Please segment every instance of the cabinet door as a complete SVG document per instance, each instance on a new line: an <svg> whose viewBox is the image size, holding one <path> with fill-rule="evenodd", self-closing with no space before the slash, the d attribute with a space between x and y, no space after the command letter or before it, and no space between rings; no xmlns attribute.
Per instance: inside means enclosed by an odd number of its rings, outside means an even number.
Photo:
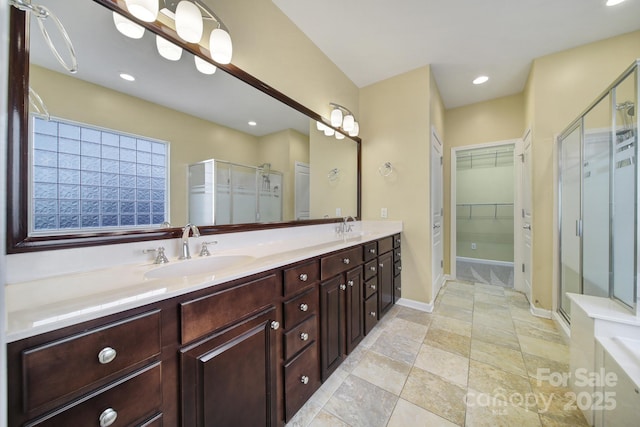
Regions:
<svg viewBox="0 0 640 427"><path fill-rule="evenodd" d="M237 323L215 335L186 348L181 351L181 388L183 425L212 427L221 426L271 426L277 424L277 407L276 384L277 379L276 340L276 330L279 326L276 321L276 309L271 307L244 321Z"/></svg>
<svg viewBox="0 0 640 427"><path fill-rule="evenodd" d="M393 252L389 252L382 255L378 258L379 263L378 274L378 318L382 317L384 313L390 309L393 303L394 290L393 289L393 273L394 269L393 260Z"/></svg>
<svg viewBox="0 0 640 427"><path fill-rule="evenodd" d="M346 313L345 317L346 321L346 353L350 354L357 345L364 337L364 326L362 288L363 290L363 278L362 267L346 272Z"/></svg>
<svg viewBox="0 0 640 427"><path fill-rule="evenodd" d="M346 284L343 282L344 276L340 275L321 284L320 289L320 308L321 330L321 377L323 382L327 379L332 372L339 366L343 359L344 347L344 329L345 325L344 312L344 297L346 288Z"/></svg>

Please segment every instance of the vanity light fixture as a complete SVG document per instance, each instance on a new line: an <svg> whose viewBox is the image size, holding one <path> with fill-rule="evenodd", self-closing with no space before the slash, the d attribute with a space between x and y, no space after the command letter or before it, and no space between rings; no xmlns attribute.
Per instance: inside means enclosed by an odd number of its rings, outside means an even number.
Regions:
<svg viewBox="0 0 640 427"><path fill-rule="evenodd" d="M489 80L489 77L487 76L482 75L475 78L472 83L475 85L479 85L485 83Z"/></svg>
<svg viewBox="0 0 640 427"><path fill-rule="evenodd" d="M182 53L182 48L169 41L162 37L156 35L156 44L158 52L161 56L168 60L175 61L180 60Z"/></svg>
<svg viewBox="0 0 640 427"><path fill-rule="evenodd" d="M335 132L335 136L337 140L341 140L345 138L345 135L339 132Z"/></svg>
<svg viewBox="0 0 640 427"><path fill-rule="evenodd" d="M347 108L335 103L329 103L332 108L330 119L332 127L341 128L347 135L354 137L358 136L359 132L359 125L354 116L352 112Z"/></svg>
<svg viewBox="0 0 640 427"><path fill-rule="evenodd" d="M128 11L134 16L142 21L147 22L154 22L157 18L159 10L159 0L124 0Z"/></svg>
<svg viewBox="0 0 640 427"><path fill-rule="evenodd" d="M114 23L118 31L122 34L130 38L135 39L139 39L143 37L145 30L145 28L123 16L113 11L113 17Z"/></svg>
<svg viewBox="0 0 640 427"><path fill-rule="evenodd" d="M204 74L211 75L215 73L217 69L218 68L214 65L206 61L199 57L194 55L194 59L196 67L198 71Z"/></svg>
<svg viewBox="0 0 640 427"><path fill-rule="evenodd" d="M626 0L607 0L606 5L607 6L614 6L619 4L625 1Z"/></svg>
<svg viewBox="0 0 640 427"><path fill-rule="evenodd" d="M182 0L178 4L175 11L175 21L176 31L179 37L188 42L193 43L199 43L203 34L203 24L201 12L196 4L186 0Z"/></svg>
<svg viewBox="0 0 640 427"><path fill-rule="evenodd" d="M335 134L335 130L333 128L326 126L325 127L324 132L325 136L333 136Z"/></svg>

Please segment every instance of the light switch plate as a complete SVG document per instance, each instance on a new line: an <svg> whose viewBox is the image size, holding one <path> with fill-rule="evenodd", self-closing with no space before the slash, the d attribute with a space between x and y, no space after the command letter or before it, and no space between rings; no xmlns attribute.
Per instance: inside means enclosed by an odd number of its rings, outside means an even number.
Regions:
<svg viewBox="0 0 640 427"><path fill-rule="evenodd" d="M388 213L387 208L381 208L381 214L380 212L381 218L388 218Z"/></svg>

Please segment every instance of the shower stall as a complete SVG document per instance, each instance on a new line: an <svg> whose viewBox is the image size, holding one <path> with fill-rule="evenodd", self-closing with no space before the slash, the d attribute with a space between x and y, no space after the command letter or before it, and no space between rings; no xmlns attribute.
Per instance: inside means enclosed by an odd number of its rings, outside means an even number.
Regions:
<svg viewBox="0 0 640 427"><path fill-rule="evenodd" d="M501 145L456 151L456 184L455 197L456 209L456 277L465 280L508 287L514 287L514 184L515 180L514 157L514 143Z"/></svg>
<svg viewBox="0 0 640 427"><path fill-rule="evenodd" d="M638 172L637 168L638 120L637 108L638 96L638 61L629 68L575 120L566 129L558 138L559 179L558 184L559 281L558 310L569 322L571 314L567 293L584 294L615 299L624 306L635 312L637 304L637 228Z"/></svg>
<svg viewBox="0 0 640 427"><path fill-rule="evenodd" d="M211 159L188 165L189 207L189 222L196 224L211 224L216 225L282 221L283 203L283 176L281 172L271 170L270 164L266 163L259 166L248 166L220 160Z"/></svg>

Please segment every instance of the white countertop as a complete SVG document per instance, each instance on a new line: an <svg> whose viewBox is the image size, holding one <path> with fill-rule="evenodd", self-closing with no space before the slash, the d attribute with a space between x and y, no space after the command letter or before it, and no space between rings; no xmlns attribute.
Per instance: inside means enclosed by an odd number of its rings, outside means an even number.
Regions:
<svg viewBox="0 0 640 427"><path fill-rule="evenodd" d="M217 240L219 244L211 247L211 257L222 255L242 255L254 257L245 262L212 273L169 278L148 279L144 274L164 266L151 263L147 255L142 262L134 264L118 264L105 267L105 258L94 261L103 267L82 271L82 266L68 266L74 260L69 260L57 270L54 265L49 265L34 274L50 276L12 283L6 285L7 343L64 327L155 302L258 273L402 232L402 221L367 221L355 223L354 231L344 236L335 233L335 224L328 224L201 237L199 241ZM96 248L92 258L113 255L114 259L120 259L115 252L141 253L140 247L177 245L170 241L136 243L136 250L113 244L111 248ZM45 257L50 253L40 252L14 258L13 263L13 277L28 277L24 269L40 257ZM198 259L179 261L173 256L177 251L169 249L167 253L171 263L198 263ZM67 255L56 250L56 260L65 259L78 254L77 250L71 250ZM198 239L191 239L192 254L197 259ZM45 265L56 262L42 260ZM91 249L84 248L85 256ZM74 268L79 271L68 271Z"/></svg>
<svg viewBox="0 0 640 427"><path fill-rule="evenodd" d="M622 337L596 337L597 341L602 345L605 350L616 362L630 378L636 388L640 389L640 340L636 340Z"/></svg>
<svg viewBox="0 0 640 427"><path fill-rule="evenodd" d="M640 326L640 316L631 312L619 303L609 298L570 293L566 293L570 300L582 308L587 314L591 318L599 319L631 325Z"/></svg>

